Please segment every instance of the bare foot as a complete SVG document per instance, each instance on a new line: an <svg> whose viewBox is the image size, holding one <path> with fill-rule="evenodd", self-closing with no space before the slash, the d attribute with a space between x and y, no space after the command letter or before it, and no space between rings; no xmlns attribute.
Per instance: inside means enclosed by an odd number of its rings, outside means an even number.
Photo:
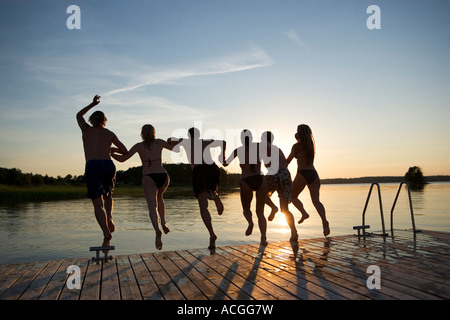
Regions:
<svg viewBox="0 0 450 320"><path fill-rule="evenodd" d="M275 215L278 211L278 208L276 207L274 208L272 208L272 210L268 218L268 221L272 221L274 219Z"/></svg>
<svg viewBox="0 0 450 320"><path fill-rule="evenodd" d="M110 233L109 235L105 235L104 238L102 245L102 247L106 247L110 246L110 242L112 238L112 236ZM105 250L102 250L103 253L105 253Z"/></svg>
<svg viewBox="0 0 450 320"><path fill-rule="evenodd" d="M156 234L155 243L155 247L159 250L163 249L162 248L162 244L163 246L162 240L161 238L162 234L161 232L157 232Z"/></svg>
<svg viewBox="0 0 450 320"><path fill-rule="evenodd" d="M329 235L330 234L330 230L328 221L325 221L323 224L323 233L325 237Z"/></svg>
<svg viewBox="0 0 450 320"><path fill-rule="evenodd" d="M261 239L260 244L263 245L268 245L268 242L266 236L261 236Z"/></svg>
<svg viewBox="0 0 450 320"><path fill-rule="evenodd" d="M217 238L217 236L215 235L212 237L210 237L210 244L208 248L208 249L212 250L216 248L215 243L215 242Z"/></svg>
<svg viewBox="0 0 450 320"><path fill-rule="evenodd" d="M309 218L309 214L305 213L307 214L302 214L302 218L298 221L298 224L300 224L305 220Z"/></svg>
<svg viewBox="0 0 450 320"><path fill-rule="evenodd" d="M166 223L162 224L162 228L165 234L167 234L171 231L170 230L166 224L164 224Z"/></svg>
<svg viewBox="0 0 450 320"><path fill-rule="evenodd" d="M245 233L246 236L248 236L252 234L253 226L254 226L253 222L250 222L247 229Z"/></svg>

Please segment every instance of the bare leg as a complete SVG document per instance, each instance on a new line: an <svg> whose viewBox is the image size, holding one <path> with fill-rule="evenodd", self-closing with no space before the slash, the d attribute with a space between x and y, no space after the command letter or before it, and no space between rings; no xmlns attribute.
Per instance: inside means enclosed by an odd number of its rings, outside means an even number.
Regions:
<svg viewBox="0 0 450 320"><path fill-rule="evenodd" d="M278 211L278 208L272 201L271 199L267 194L265 198L265 203L272 209L270 214L268 218L269 221L272 221L274 219L275 215Z"/></svg>
<svg viewBox="0 0 450 320"><path fill-rule="evenodd" d="M324 236L328 236L330 233L329 223L326 218L326 216L325 209L323 205L320 201L320 187L321 183L319 178L317 178L314 182L308 185L308 186L313 204L315 207L318 213L321 218L323 227L323 232Z"/></svg>
<svg viewBox="0 0 450 320"><path fill-rule="evenodd" d="M253 228L254 226L252 218L252 213L250 207L251 207L251 203L253 196L253 192L251 188L243 181L241 181L240 186L240 190L241 202L243 210L243 214L248 223L248 227L245 233L246 237L252 234Z"/></svg>
<svg viewBox="0 0 450 320"><path fill-rule="evenodd" d="M291 236L290 241L295 242L298 240L298 234L295 226L294 217L292 213L288 210L288 200L280 197L280 204L281 210L284 214L287 222L291 230Z"/></svg>
<svg viewBox="0 0 450 320"><path fill-rule="evenodd" d="M110 232L112 233L115 231L115 227L112 216L113 208L113 200L112 195L110 195L104 197L104 204L106 212L107 220L108 227Z"/></svg>
<svg viewBox="0 0 450 320"><path fill-rule="evenodd" d="M217 210L219 215L222 215L224 211L224 207L219 195L218 195L217 191L211 191L211 199L214 200Z"/></svg>
<svg viewBox="0 0 450 320"><path fill-rule="evenodd" d="M112 238L112 235L108 227L107 218L106 212L105 212L104 208L103 197L101 196L97 198L92 200L92 204L93 202L95 216L98 223L103 232L104 237L102 246L109 246Z"/></svg>
<svg viewBox="0 0 450 320"><path fill-rule="evenodd" d="M261 245L268 245L266 233L267 231L267 223L266 219L264 215L264 206L266 201L267 193L266 185L264 183L256 192L256 214L258 218L258 223L261 235Z"/></svg>
<svg viewBox="0 0 450 320"><path fill-rule="evenodd" d="M297 174L293 182L292 193L292 204L299 210L302 215L302 217L298 222L298 224L300 224L309 217L309 215L304 208L303 204L298 198L299 195L303 190L307 184L307 182L301 174L297 173Z"/></svg>
<svg viewBox="0 0 450 320"><path fill-rule="evenodd" d="M158 203L157 208L160 219L160 222L163 230L165 234L169 233L171 231L170 230L166 224L165 207L165 203L163 197L163 195L168 186L170 181L168 176L168 178L166 182L162 187L158 189L157 198Z"/></svg>
<svg viewBox="0 0 450 320"><path fill-rule="evenodd" d="M162 233L160 229L158 224L157 205L157 189L155 184L153 180L148 176L144 176L142 180L142 184L146 198L149 212L149 215L151 222L156 234L155 241L155 245L158 250L162 250L162 242L161 237Z"/></svg>
<svg viewBox="0 0 450 320"><path fill-rule="evenodd" d="M215 247L215 242L217 238L216 234L215 234L213 229L211 216L209 211L208 210L208 194L206 191L202 191L197 198L199 205L201 217L210 235L210 244L208 248L210 249L214 249Z"/></svg>

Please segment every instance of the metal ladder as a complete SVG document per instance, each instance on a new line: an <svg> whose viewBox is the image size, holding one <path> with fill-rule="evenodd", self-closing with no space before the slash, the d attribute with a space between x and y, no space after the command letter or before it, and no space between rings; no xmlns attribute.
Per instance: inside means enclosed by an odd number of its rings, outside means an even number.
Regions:
<svg viewBox="0 0 450 320"><path fill-rule="evenodd" d="M380 212L382 227L382 236L384 237L388 235L385 231L385 227L383 211L381 195L380 187L378 183L372 183L370 187L369 191L364 208L362 215L362 225L360 226L354 226L353 228L354 230L358 230L358 237L361 237L360 230L362 230L362 236L366 235L365 229L369 229L370 227L371 226L365 224L365 215L369 200L372 192L373 186L377 186L378 191L378 195Z"/></svg>
<svg viewBox="0 0 450 320"><path fill-rule="evenodd" d="M379 204L381 220L382 228L382 236L385 237L389 235L386 233L384 219L382 203L380 187L378 183L372 183L370 187L362 215L362 226L354 226L353 229L358 231L358 237L360 237L361 235L360 231L362 230L362 236L365 236L366 234L365 229L369 229L371 227L365 224L365 215L369 200L372 192L373 186L377 185L378 192ZM413 229L413 233L420 232L420 230L416 230L415 226L413 210L411 197L409 184L406 182L401 182L398 189L391 211L390 217L391 227L391 236L394 237L393 224L393 214L395 206L397 202L400 191L403 184L407 185L412 223Z"/></svg>
<svg viewBox="0 0 450 320"><path fill-rule="evenodd" d="M396 203L401 190L402 185L404 184L407 186L409 202L411 218L413 230L413 234L415 235L415 233L420 232L420 230L416 230L415 224L414 217L412 202L411 198L410 187L408 183L406 182L401 182L398 189L394 202L392 207L390 216L391 232L391 236L394 237L393 220L393 214Z"/></svg>

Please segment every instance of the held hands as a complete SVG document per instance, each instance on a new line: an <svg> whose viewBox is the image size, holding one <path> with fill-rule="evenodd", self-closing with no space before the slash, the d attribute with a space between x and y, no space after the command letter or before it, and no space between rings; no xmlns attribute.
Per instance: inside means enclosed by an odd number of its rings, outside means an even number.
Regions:
<svg viewBox="0 0 450 320"><path fill-rule="evenodd" d="M110 150L110 154L111 156L115 154L122 154L119 149L115 147L111 147Z"/></svg>

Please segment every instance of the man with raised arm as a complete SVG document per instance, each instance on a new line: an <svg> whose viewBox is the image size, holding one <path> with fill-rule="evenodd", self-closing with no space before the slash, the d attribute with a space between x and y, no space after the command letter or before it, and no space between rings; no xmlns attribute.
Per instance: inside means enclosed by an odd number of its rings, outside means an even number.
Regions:
<svg viewBox="0 0 450 320"><path fill-rule="evenodd" d="M113 200L112 195L115 184L116 167L110 157L110 149L113 144L119 149L121 153L127 153L128 150L112 131L105 128L107 119L102 111L94 111L89 118L90 125L85 121L84 116L89 110L100 103L100 96L96 95L93 99L92 103L80 110L76 116L78 124L82 132L82 136L84 151L86 162L85 171L87 190L87 195L92 201L94 208L95 217L103 232L104 237L102 246L109 246L115 228L112 217L113 205Z"/></svg>

